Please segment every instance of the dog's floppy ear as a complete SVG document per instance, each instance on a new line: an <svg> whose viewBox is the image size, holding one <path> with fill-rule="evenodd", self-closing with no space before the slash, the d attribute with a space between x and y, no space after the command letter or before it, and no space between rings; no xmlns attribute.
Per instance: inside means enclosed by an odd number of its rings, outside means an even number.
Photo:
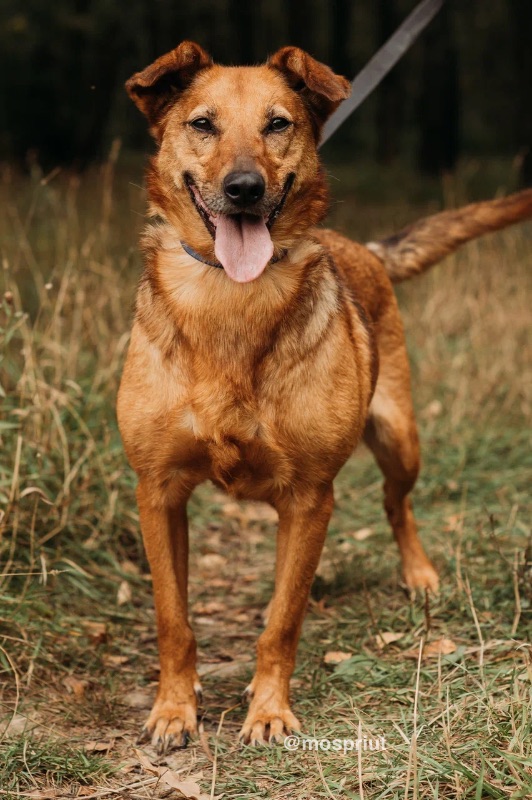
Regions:
<svg viewBox="0 0 532 800"><path fill-rule="evenodd" d="M292 88L299 93L309 109L317 135L322 125L343 100L349 96L351 89L351 85L347 79L334 73L328 66L317 61L304 51L296 47L287 46L280 49L268 59L268 65L280 71Z"/></svg>
<svg viewBox="0 0 532 800"><path fill-rule="evenodd" d="M150 126L154 127L160 121L170 102L190 84L197 72L213 65L212 58L197 44L190 41L184 41L177 48L162 56L142 71L133 75L125 84L127 92L140 110L148 119Z"/></svg>

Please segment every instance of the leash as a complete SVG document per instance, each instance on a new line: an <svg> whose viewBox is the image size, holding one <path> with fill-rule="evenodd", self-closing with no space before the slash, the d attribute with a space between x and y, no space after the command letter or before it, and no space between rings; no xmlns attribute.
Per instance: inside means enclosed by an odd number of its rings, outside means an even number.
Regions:
<svg viewBox="0 0 532 800"><path fill-rule="evenodd" d="M375 88L409 48L428 24L441 9L445 0L423 0L404 21L395 32L370 60L352 82L352 88L350 96L344 100L324 125L321 141L319 147L323 145L349 116L366 98Z"/></svg>

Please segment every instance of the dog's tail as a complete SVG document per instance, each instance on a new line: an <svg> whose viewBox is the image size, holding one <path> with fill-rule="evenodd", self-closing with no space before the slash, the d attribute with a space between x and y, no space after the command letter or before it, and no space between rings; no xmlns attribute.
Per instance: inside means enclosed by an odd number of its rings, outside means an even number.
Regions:
<svg viewBox="0 0 532 800"><path fill-rule="evenodd" d="M532 189L527 189L503 198L471 204L456 210L445 211L423 219L404 229L397 234L385 239L365 245L381 259L392 282L397 283L421 273L457 249L467 241L526 219L532 217Z"/></svg>

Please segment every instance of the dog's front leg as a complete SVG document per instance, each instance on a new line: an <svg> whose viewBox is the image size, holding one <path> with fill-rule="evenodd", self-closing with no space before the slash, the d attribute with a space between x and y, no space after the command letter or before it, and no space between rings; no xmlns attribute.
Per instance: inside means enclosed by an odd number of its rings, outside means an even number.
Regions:
<svg viewBox="0 0 532 800"><path fill-rule="evenodd" d="M283 554L283 563L278 565L274 595L270 606L267 627L258 640L256 673L247 691L252 703L240 734L241 741L262 744L269 738L271 743L278 740L287 732L300 729L298 721L291 711L289 701L289 682L294 668L297 647L311 586L319 560L333 505L333 492L332 485L307 488L305 492L294 493L278 504L279 520L278 546Z"/></svg>
<svg viewBox="0 0 532 800"><path fill-rule="evenodd" d="M196 669L196 642L187 617L188 545L188 527L186 511L186 498L172 508L164 507L152 500L153 494L141 480L137 490L141 526L145 547L151 570L157 621L160 663L160 679L156 701L144 727L144 733L152 739L152 743L162 752L172 745L184 746L189 735L197 731L197 696L201 690Z"/></svg>

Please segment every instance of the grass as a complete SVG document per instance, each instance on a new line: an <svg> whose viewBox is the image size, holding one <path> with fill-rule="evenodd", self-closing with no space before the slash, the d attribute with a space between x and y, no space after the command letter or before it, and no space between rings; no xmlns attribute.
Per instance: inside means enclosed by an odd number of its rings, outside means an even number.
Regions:
<svg viewBox="0 0 532 800"><path fill-rule="evenodd" d="M16 797L19 789L28 791L34 789L43 778L48 785L58 789L66 784L70 787L74 784L85 787L110 772L109 766L98 757L87 755L83 751L72 749L67 745L47 739L38 739L32 736L20 735L8 739L3 749L3 764L0 770L1 784L4 795Z"/></svg>
<svg viewBox="0 0 532 800"><path fill-rule="evenodd" d="M388 749L375 753L236 748L234 740L245 715L238 698L252 673L253 648L272 585L275 522L260 506L234 503L205 485L192 500L191 603L204 687L203 740L158 762L199 783L204 793L233 798L457 798L529 798L532 791L532 708L530 508L532 375L529 338L531 293L530 226L522 225L472 244L425 276L398 288L409 345L424 464L413 499L422 535L442 575L442 593L429 601L406 597L400 583L397 554L381 509L381 478L369 454L361 450L343 469L336 483L337 506L312 596L293 682L294 707L307 735L325 739L385 736ZM115 166L117 150L105 166L83 177L57 174L20 177L5 169L1 183L0 363L0 708L6 719L0 728L0 796L62 797L114 791L113 797L157 797L166 790L141 764L133 748L156 685L158 666L150 581L140 539L132 474L124 460L114 413L114 401L127 341L134 290L141 266L136 243L145 204L138 171ZM363 203L368 174L336 185L332 223L365 241L434 209L427 186L408 203ZM466 165L458 177L444 182L444 197L467 199L472 168ZM419 658L420 647L451 639L454 652ZM323 664L329 650L354 654L336 667ZM383 647L379 634L399 636Z"/></svg>

